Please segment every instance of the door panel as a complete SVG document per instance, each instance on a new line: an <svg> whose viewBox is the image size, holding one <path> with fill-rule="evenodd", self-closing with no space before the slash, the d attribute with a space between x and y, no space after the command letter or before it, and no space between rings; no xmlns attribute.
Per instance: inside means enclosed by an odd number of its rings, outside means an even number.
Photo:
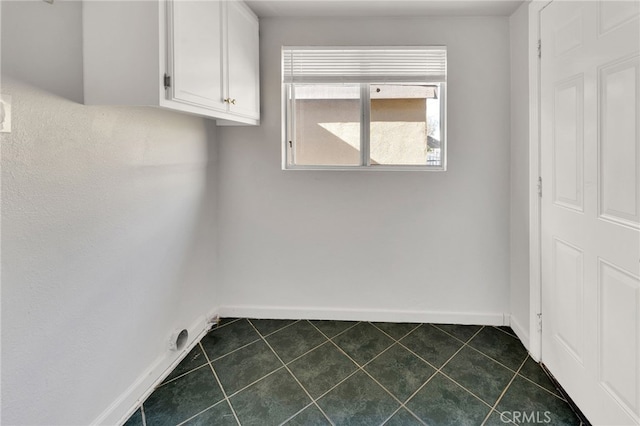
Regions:
<svg viewBox="0 0 640 426"><path fill-rule="evenodd" d="M639 313L640 309L640 280L627 272L601 259L599 259L599 325L598 331L600 343L599 379L604 388L616 399L628 407L630 411L638 413L640 404L640 394L637 384L637 378L640 373L640 364L637 356L639 351L640 339Z"/></svg>
<svg viewBox="0 0 640 426"><path fill-rule="evenodd" d="M169 25L171 34L169 38L170 48L170 63L173 67L171 99L176 101L222 111L225 111L222 59L222 15L220 1L187 1L178 0L168 2L169 14Z"/></svg>
<svg viewBox="0 0 640 426"><path fill-rule="evenodd" d="M640 11L640 2L634 1L599 1L597 5L597 11L599 35L602 35L611 30L615 29L619 26L624 24L631 20L636 19Z"/></svg>
<svg viewBox="0 0 640 426"><path fill-rule="evenodd" d="M599 72L600 100L599 110L600 116L600 144L599 148L600 168L600 215L604 218L635 227L640 226L640 151L637 145L637 137L639 126L637 118L640 114L640 89L637 78L640 66L640 58L636 56L601 68Z"/></svg>
<svg viewBox="0 0 640 426"><path fill-rule="evenodd" d="M553 141L553 159L554 167L553 186L554 202L558 205L574 209L578 211L583 211L583 103L584 96L583 91L583 76L580 74L556 85L555 94L553 125L554 130Z"/></svg>
<svg viewBox="0 0 640 426"><path fill-rule="evenodd" d="M556 329L555 338L564 348L568 353L572 354L579 363L583 364L584 338L582 325L584 321L584 267L584 254L582 250L558 239L554 239L553 286L555 290L555 298L558 302L557 308L562 314L554 318Z"/></svg>
<svg viewBox="0 0 640 426"><path fill-rule="evenodd" d="M555 0L541 12L541 173L545 189L541 202L542 300L544 323L542 338L542 360L593 424L640 424L640 128L638 123L640 110L640 24L638 2L586 1L565 2Z"/></svg>
<svg viewBox="0 0 640 426"><path fill-rule="evenodd" d="M259 96L259 26L255 18L244 4L234 1L228 1L228 33L229 95L235 102L228 106L231 112L258 119L260 115Z"/></svg>

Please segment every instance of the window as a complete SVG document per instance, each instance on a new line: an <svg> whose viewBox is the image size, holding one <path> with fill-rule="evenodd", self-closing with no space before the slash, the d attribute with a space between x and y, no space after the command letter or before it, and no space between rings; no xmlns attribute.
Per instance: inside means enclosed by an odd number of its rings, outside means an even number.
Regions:
<svg viewBox="0 0 640 426"><path fill-rule="evenodd" d="M283 169L364 169L391 170L446 170L445 124L446 66L446 47L282 47L284 114Z"/></svg>

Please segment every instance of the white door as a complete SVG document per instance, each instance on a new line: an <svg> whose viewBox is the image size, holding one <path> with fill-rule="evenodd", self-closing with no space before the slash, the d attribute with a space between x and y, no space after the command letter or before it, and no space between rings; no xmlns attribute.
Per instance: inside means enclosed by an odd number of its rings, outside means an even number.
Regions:
<svg viewBox="0 0 640 426"><path fill-rule="evenodd" d="M541 168L543 188L542 204L542 305L543 311L542 360L593 424L640 424L640 79L640 3L636 1L556 1L541 11Z"/></svg>
<svg viewBox="0 0 640 426"><path fill-rule="evenodd" d="M223 72L222 5L220 1L177 0L168 2L169 54L169 66L172 71L171 89L169 95L171 100L226 112Z"/></svg>
<svg viewBox="0 0 640 426"><path fill-rule="evenodd" d="M228 55L228 95L231 100L229 107L229 111L235 114L257 119L260 119L259 90L259 25L257 19L244 3L236 1L225 2L228 8L227 13Z"/></svg>

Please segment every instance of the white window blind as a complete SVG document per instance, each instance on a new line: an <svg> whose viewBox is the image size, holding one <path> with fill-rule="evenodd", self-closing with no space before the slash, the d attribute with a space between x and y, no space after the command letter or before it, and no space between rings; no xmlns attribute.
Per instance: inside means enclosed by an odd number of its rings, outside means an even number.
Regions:
<svg viewBox="0 0 640 426"><path fill-rule="evenodd" d="M285 46L282 51L283 63L283 83L401 83L406 82L417 83L424 82L429 83L446 82L446 46L397 47L304 47Z"/></svg>

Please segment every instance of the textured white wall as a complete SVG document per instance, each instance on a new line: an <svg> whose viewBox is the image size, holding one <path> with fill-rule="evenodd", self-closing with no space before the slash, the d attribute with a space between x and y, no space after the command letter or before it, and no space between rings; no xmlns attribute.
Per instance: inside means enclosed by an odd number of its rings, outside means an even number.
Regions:
<svg viewBox="0 0 640 426"><path fill-rule="evenodd" d="M261 21L262 126L255 128L227 128L220 131L219 173L220 268L223 303L230 313L278 316L372 317L394 320L463 318L472 322L494 320L509 311L509 142L509 23L507 17L433 18L265 19ZM280 170L281 124L280 46L285 45L378 45L444 44L448 46L448 136L449 170L445 172L325 172Z"/></svg>
<svg viewBox="0 0 640 426"><path fill-rule="evenodd" d="M215 127L211 121L164 111L143 108L85 107L82 103L81 2L2 2L2 93L13 96L13 132L2 137L2 425L88 425L162 357L176 357L167 351L169 335L176 328L189 327L215 307L216 209L216 166Z"/></svg>
<svg viewBox="0 0 640 426"><path fill-rule="evenodd" d="M509 18L511 46L511 116L510 199L510 307L512 325L525 345L529 348L529 314L530 310L529 297L529 135L529 70L528 45L529 25L528 4L524 4Z"/></svg>

